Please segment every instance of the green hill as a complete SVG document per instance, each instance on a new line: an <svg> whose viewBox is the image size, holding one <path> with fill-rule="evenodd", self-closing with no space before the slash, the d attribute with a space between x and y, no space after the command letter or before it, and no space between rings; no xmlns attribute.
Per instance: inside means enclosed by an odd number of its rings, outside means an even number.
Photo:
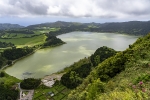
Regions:
<svg viewBox="0 0 150 100"><path fill-rule="evenodd" d="M129 45L129 48L122 52L118 52L116 55L109 58L104 61L97 66L92 71L84 80L79 86L68 95L68 99L71 100L146 100L150 99L149 95L150 91L150 83L149 85L150 79L150 33L146 36L138 39L133 45Z"/></svg>
<svg viewBox="0 0 150 100"><path fill-rule="evenodd" d="M65 74L63 75L61 79L61 83L68 88L72 89L77 87L78 85L82 83L83 79L89 75L89 74L94 67L108 58L116 54L117 52L114 50L105 46L98 48L95 52L91 57L82 59L70 66L68 69L66 68L67 69Z"/></svg>
<svg viewBox="0 0 150 100"><path fill-rule="evenodd" d="M25 27L17 24L4 23L0 23L0 30L13 29L19 29Z"/></svg>
<svg viewBox="0 0 150 100"><path fill-rule="evenodd" d="M84 23L70 22L56 21L58 22L48 23L44 23L40 24L32 25L25 27L26 29L35 30L39 30L55 28L59 28L59 30L55 31L50 31L49 33L56 36L57 35L58 35L74 31L82 31L99 32L108 32L125 34L134 35L145 35L150 32L150 21L136 21L122 22L118 22L102 23Z"/></svg>

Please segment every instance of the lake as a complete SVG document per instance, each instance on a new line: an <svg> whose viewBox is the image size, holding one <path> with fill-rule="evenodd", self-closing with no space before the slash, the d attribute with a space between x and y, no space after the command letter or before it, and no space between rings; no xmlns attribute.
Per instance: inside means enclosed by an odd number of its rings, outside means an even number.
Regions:
<svg viewBox="0 0 150 100"><path fill-rule="evenodd" d="M41 78L45 76L45 75L49 75L51 74L59 71L85 57L87 57L94 53L96 49L102 46L107 46L116 50L119 51L125 50L129 45L130 44L134 43L138 37L136 36L132 36L120 34L110 33L104 33L86 32L73 32L69 33L57 36L59 38L68 43L57 47L51 48L41 49L37 51L33 54L16 62L13 66L9 67L5 70L8 74L18 78L21 79L28 77Z"/></svg>

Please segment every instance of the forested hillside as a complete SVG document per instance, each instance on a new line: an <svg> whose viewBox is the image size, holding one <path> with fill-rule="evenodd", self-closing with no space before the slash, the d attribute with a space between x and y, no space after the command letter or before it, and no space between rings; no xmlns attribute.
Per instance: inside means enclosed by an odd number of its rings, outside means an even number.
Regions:
<svg viewBox="0 0 150 100"><path fill-rule="evenodd" d="M146 36L138 39L133 45L129 45L129 48L122 52L118 52L116 55L111 57L107 59L101 63L96 67L92 71L84 80L81 85L80 85L74 90L69 94L68 99L71 100L121 100L146 100L150 99L149 97L150 89L150 83L149 85L150 79L150 33Z"/></svg>
<svg viewBox="0 0 150 100"><path fill-rule="evenodd" d="M0 55L0 68L5 65L7 64L8 60Z"/></svg>
<svg viewBox="0 0 150 100"><path fill-rule="evenodd" d="M59 30L55 31L48 32L51 34L56 36L57 35L66 33L74 31L83 31L100 32L109 32L125 34L136 35L145 35L150 32L150 21L144 21L146 22L138 21L122 22L103 23L102 24L100 23L84 23L70 22L56 21L58 22L50 23L46 23L34 25L28 26L25 28L33 30L37 29L46 28L60 28Z"/></svg>
<svg viewBox="0 0 150 100"><path fill-rule="evenodd" d="M43 46L45 47L50 46L52 47L55 46L61 45L65 43L66 42L64 42L60 39L55 36L49 35L48 35L45 42Z"/></svg>
<svg viewBox="0 0 150 100"><path fill-rule="evenodd" d="M150 21L145 22L135 21L131 21L129 22L122 22L118 23L120 22L116 23L115 22L113 23L107 23L103 24L98 28L91 28L91 31L97 31L95 30L102 32L111 32L124 33L132 35L145 35L150 32Z"/></svg>
<svg viewBox="0 0 150 100"><path fill-rule="evenodd" d="M92 70L92 69L96 67L97 64L102 62L108 58L115 55L117 52L114 50L105 46L98 48L95 52L91 57L82 59L79 61L75 63L68 68L66 72L62 77L61 79L61 83L68 88L72 89L77 87L80 83L81 84L84 78L87 77Z"/></svg>
<svg viewBox="0 0 150 100"><path fill-rule="evenodd" d="M13 48L4 50L1 54L0 52L0 70L2 66L3 68L3 66L9 64L7 65L11 65L13 60L15 60L27 55L31 53L33 53L34 49L34 48L27 47L21 48L14 48L16 47Z"/></svg>

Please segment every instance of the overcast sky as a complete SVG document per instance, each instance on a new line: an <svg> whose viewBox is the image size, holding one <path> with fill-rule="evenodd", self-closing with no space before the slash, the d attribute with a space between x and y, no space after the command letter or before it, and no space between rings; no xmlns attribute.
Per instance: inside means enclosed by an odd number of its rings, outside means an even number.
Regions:
<svg viewBox="0 0 150 100"><path fill-rule="evenodd" d="M52 22L60 20L61 21L66 21L71 22L69 21L76 22L98 22L96 23L113 22L130 21L134 20L145 21L149 20L150 16L150 0L0 0L0 23L16 23L22 25L27 25L39 23Z"/></svg>

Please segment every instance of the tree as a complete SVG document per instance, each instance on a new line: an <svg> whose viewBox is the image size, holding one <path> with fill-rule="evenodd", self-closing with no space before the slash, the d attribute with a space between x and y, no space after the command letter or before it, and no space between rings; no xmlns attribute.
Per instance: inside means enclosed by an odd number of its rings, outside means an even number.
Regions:
<svg viewBox="0 0 150 100"><path fill-rule="evenodd" d="M40 79L28 78L29 79L24 79L20 84L21 88L26 89L34 89L38 87L40 85L41 81Z"/></svg>
<svg viewBox="0 0 150 100"><path fill-rule="evenodd" d="M70 71L72 72L66 73L66 74L62 76L61 81L61 83L67 87L72 89L78 86L78 85L82 83L82 80L79 76L75 71Z"/></svg>

